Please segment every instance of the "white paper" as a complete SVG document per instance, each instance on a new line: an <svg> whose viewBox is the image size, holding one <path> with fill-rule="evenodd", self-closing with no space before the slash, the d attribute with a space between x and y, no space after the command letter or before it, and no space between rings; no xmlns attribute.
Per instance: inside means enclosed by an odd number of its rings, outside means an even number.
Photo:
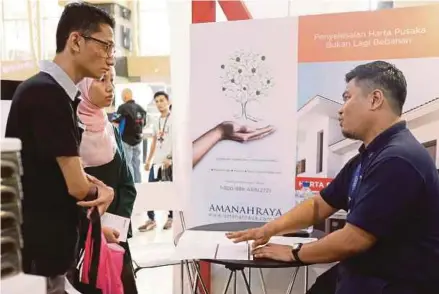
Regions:
<svg viewBox="0 0 439 294"><path fill-rule="evenodd" d="M204 244L200 243L198 244L193 244L177 245L175 252L172 257L172 259L177 260L186 260L211 259L215 259L215 255L217 247L217 244L212 243L210 244L208 243Z"/></svg>
<svg viewBox="0 0 439 294"><path fill-rule="evenodd" d="M176 247L174 258L178 260L203 259L241 260L251 260L252 257L249 251L249 246L247 242L236 244L225 236L226 232L210 231L197 231L187 230L182 235Z"/></svg>
<svg viewBox="0 0 439 294"><path fill-rule="evenodd" d="M252 255L249 246L250 245L246 242L243 243L227 245L225 244L219 244L215 259L222 260L251 260Z"/></svg>
<svg viewBox="0 0 439 294"><path fill-rule="evenodd" d="M186 230L179 240L179 245L182 241L184 243L183 244L187 242L192 243L196 243L200 242L200 239L203 243L226 244L234 244L232 240L228 239L226 236L226 232L214 231L202 231Z"/></svg>
<svg viewBox="0 0 439 294"><path fill-rule="evenodd" d="M109 227L119 232L119 236L118 240L122 242L126 242L129 228L130 220L131 219L108 213L104 213L101 218L101 223L102 227Z"/></svg>

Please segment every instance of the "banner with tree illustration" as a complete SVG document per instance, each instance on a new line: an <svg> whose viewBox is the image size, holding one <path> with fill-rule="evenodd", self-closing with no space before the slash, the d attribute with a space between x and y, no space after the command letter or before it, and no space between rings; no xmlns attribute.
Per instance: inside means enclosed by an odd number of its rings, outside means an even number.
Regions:
<svg viewBox="0 0 439 294"><path fill-rule="evenodd" d="M193 26L191 32L191 88L190 119L189 128L193 144L190 204L191 213L187 215L192 225L230 221L268 221L284 213L294 205L294 191L291 186L291 180L295 171L295 143L296 139L295 120L297 101L297 18L258 20L197 25Z"/></svg>

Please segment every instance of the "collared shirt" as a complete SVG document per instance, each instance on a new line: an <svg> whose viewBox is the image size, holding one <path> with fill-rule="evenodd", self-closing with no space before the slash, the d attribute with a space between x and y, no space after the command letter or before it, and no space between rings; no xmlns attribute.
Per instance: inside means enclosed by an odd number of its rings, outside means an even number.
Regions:
<svg viewBox="0 0 439 294"><path fill-rule="evenodd" d="M328 187L321 191L322 198L332 207L348 211L347 222L364 230L377 238L377 243L367 251L340 263L341 274L337 294L364 293L381 293L376 289L388 287L414 288L439 283L439 179L433 159L406 127L406 122L399 122L382 133L366 147L362 146L358 155L348 162Z"/></svg>
<svg viewBox="0 0 439 294"><path fill-rule="evenodd" d="M55 81L64 89L67 94L71 99L73 102L78 95L78 89L75 84L71 79L66 73L65 71L60 68L57 64L51 61L41 61L40 64L40 70L52 76Z"/></svg>
<svg viewBox="0 0 439 294"><path fill-rule="evenodd" d="M41 275L48 276L63 274L70 268L75 257L75 249L77 241L77 228L79 217L79 211L75 198L69 195L65 180L56 158L61 157L74 157L79 156L78 151L80 140L76 113L77 101L76 97L77 89L73 82L63 70L52 62L44 62L42 71L20 84L13 97L6 129L6 137L19 138L22 142L22 157L24 173L22 180L24 196L23 203L23 231L24 241L23 262L25 272L30 272Z"/></svg>

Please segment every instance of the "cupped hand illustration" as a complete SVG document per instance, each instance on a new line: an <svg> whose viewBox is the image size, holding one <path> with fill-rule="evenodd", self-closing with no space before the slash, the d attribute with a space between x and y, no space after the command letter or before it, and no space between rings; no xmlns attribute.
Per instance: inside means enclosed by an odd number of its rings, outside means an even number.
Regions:
<svg viewBox="0 0 439 294"><path fill-rule="evenodd" d="M242 143L261 139L271 134L275 131L274 127L270 125L260 128L254 128L244 125L239 124L231 121L227 121L220 124L220 128L222 132L222 138L225 140L231 140Z"/></svg>

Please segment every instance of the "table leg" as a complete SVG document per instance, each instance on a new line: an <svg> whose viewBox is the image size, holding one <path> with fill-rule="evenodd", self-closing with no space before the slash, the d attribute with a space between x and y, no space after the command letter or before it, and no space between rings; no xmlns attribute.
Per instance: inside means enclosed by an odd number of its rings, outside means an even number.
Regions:
<svg viewBox="0 0 439 294"><path fill-rule="evenodd" d="M306 294L308 290L308 280L309 282L308 274L309 274L308 270L308 266L305 266L304 269L304 294Z"/></svg>
<svg viewBox="0 0 439 294"><path fill-rule="evenodd" d="M233 294L236 294L237 292L237 274L235 270L234 273L234 290Z"/></svg>
<svg viewBox="0 0 439 294"><path fill-rule="evenodd" d="M248 277L250 288L251 286L251 274L252 268L249 268Z"/></svg>
<svg viewBox="0 0 439 294"><path fill-rule="evenodd" d="M192 290L192 286L193 282L192 277L191 266L189 265L189 261L185 260L187 261L184 261L184 262L186 266L187 273L189 282L189 288L191 292Z"/></svg>
<svg viewBox="0 0 439 294"><path fill-rule="evenodd" d="M184 294L184 261L181 261L180 266L180 280L181 294Z"/></svg>
<svg viewBox="0 0 439 294"><path fill-rule="evenodd" d="M247 291L248 294L252 294L250 285L245 274L244 270L241 270L241 273L243 277L244 281Z"/></svg>
<svg viewBox="0 0 439 294"><path fill-rule="evenodd" d="M198 290L197 292L198 288L197 290L198 283L198 279L199 279L198 275L196 275L194 281L194 283L192 285L192 289L191 293L193 294L197 294Z"/></svg>
<svg viewBox="0 0 439 294"><path fill-rule="evenodd" d="M225 288L223 292L223 294L227 294L227 292L229 288L230 283L233 275L233 271L230 271L230 272Z"/></svg>
<svg viewBox="0 0 439 294"><path fill-rule="evenodd" d="M267 294L266 289L265 281L264 280L263 273L261 268L259 268L259 274L261 282L261 283L263 294Z"/></svg>
<svg viewBox="0 0 439 294"><path fill-rule="evenodd" d="M296 267L292 275L292 276L289 286L288 286L286 294L291 294L294 286L297 275L300 268L301 267Z"/></svg>
<svg viewBox="0 0 439 294"><path fill-rule="evenodd" d="M200 284L203 290L204 294L209 294L207 290L207 288L203 280L200 272L200 268L199 263L198 261L194 261L195 265L196 275L199 279ZM196 283L196 288L197 290L198 283Z"/></svg>

